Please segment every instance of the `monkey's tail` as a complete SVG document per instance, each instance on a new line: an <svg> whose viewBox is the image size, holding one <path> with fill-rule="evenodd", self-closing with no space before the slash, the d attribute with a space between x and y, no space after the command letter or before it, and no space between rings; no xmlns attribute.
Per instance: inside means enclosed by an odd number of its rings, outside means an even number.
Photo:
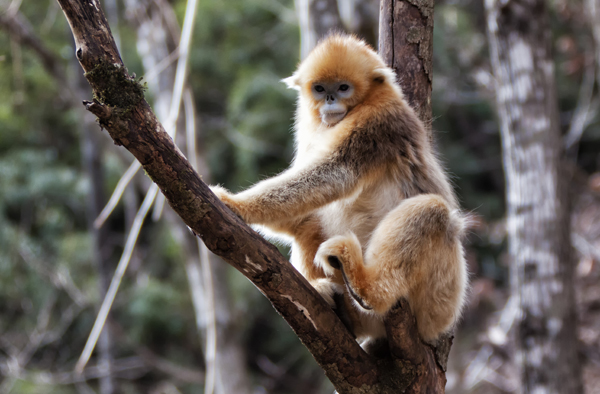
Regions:
<svg viewBox="0 0 600 394"><path fill-rule="evenodd" d="M441 195L435 194L422 194L404 200L399 207L399 217L406 221L402 226L405 229L411 229L407 234L413 234L428 233L432 235L437 234L445 234L448 239L461 239L464 235L468 227L469 219L463 212L458 209L452 209L448 203Z"/></svg>
<svg viewBox="0 0 600 394"><path fill-rule="evenodd" d="M470 215L466 214L458 209L455 209L450 211L450 212L447 230L448 237L461 239L467 234L467 229L473 225L473 219Z"/></svg>

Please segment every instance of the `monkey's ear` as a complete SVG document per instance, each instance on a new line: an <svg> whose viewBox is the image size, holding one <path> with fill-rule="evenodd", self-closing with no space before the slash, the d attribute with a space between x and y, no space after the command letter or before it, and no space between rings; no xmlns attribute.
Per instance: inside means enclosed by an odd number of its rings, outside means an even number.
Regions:
<svg viewBox="0 0 600 394"><path fill-rule="evenodd" d="M382 68L377 68L373 70L373 80L380 83L386 82L393 83L396 81L396 76L394 72L391 68L387 67L380 67Z"/></svg>
<svg viewBox="0 0 600 394"><path fill-rule="evenodd" d="M301 90L298 75L294 74L293 75L287 78L280 80L286 84L288 88L300 91Z"/></svg>

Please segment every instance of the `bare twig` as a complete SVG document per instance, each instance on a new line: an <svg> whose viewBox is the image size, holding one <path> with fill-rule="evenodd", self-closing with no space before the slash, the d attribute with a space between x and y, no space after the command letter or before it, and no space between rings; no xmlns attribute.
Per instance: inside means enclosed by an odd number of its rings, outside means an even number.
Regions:
<svg viewBox="0 0 600 394"><path fill-rule="evenodd" d="M206 376L204 392L208 394L213 394L215 389L217 370L216 360L217 354L217 340L216 317L214 297L213 275L209 255L209 251L201 240L197 238L198 255L202 271L202 287L199 286L197 275L188 275L193 295L196 313L200 313L200 308L195 304L202 305L202 299L197 299L198 295L198 290L203 290L204 306L203 312L207 322L206 327L206 341L205 350ZM183 100L186 123L186 143L188 160L194 169L198 170L198 164L196 146L196 131L195 127L196 123L193 101L190 89L186 89L183 93ZM198 267L194 263L193 266Z"/></svg>
<svg viewBox="0 0 600 394"><path fill-rule="evenodd" d="M62 339L66 331L71 325L75 319L81 312L84 308L81 306L76 304L72 304L60 312L60 320L53 329L47 332L43 339L41 345L47 345L58 341Z"/></svg>
<svg viewBox="0 0 600 394"><path fill-rule="evenodd" d="M134 160L129 167L121 177L118 182L108 202L98 217L94 220L94 225L96 228L100 228L108 218L118 204L126 188L129 184L137 172L141 167L140 163L138 161Z"/></svg>
<svg viewBox="0 0 600 394"><path fill-rule="evenodd" d="M206 346L205 350L206 370L205 393L209 394L213 394L215 388L216 376L216 363L217 341L216 319L214 297L214 293L211 264L209 258L209 251L201 240L197 240L199 252L200 263L202 267L205 302L205 312L207 321L206 332Z"/></svg>
<svg viewBox="0 0 600 394"><path fill-rule="evenodd" d="M10 5L8 6L6 14L9 16L13 16L17 14L19 10L22 3L22 0L12 0Z"/></svg>
<svg viewBox="0 0 600 394"><path fill-rule="evenodd" d="M57 3L51 0L49 3L49 7L45 18L40 27L40 31L42 35L48 34L52 26L55 22L58 14L60 10Z"/></svg>
<svg viewBox="0 0 600 394"><path fill-rule="evenodd" d="M176 123L179 116L184 89L186 80L189 54L195 17L197 8L197 0L187 0L186 11L179 46L179 56L176 69L175 81L171 98L171 105L168 118L164 121L167 132L174 140L177 130ZM163 195L160 195L152 216L153 220L158 220L161 216L165 200Z"/></svg>
<svg viewBox="0 0 600 394"><path fill-rule="evenodd" d="M158 192L158 187L153 184L147 194L136 216L132 227L128 235L126 245L110 285L97 316L94 325L86 343L85 347L76 365L75 369L78 373L82 373L92 353L104 326L106 319L114 301L117 292L129 262L144 220Z"/></svg>
<svg viewBox="0 0 600 394"><path fill-rule="evenodd" d="M166 69L174 62L179 58L179 47L169 54L169 56L165 58L144 74L143 80L150 81L157 77L158 75Z"/></svg>
<svg viewBox="0 0 600 394"><path fill-rule="evenodd" d="M470 390L482 381L488 381L490 379L490 371L496 371L488 366L494 354L495 347L501 347L506 345L508 341L508 336L519 311L518 306L518 297L513 297L509 298L504 307L493 324L489 326L485 335L482 339L483 343L476 355L467 366L464 373L465 378L464 385L465 390Z"/></svg>
<svg viewBox="0 0 600 394"><path fill-rule="evenodd" d="M577 104L567 133L564 138L566 149L570 150L578 144L585 129L589 125L591 120L597 115L597 99L594 106L592 100L595 82L596 78L595 63L592 59L587 59L584 73L580 87Z"/></svg>
<svg viewBox="0 0 600 394"><path fill-rule="evenodd" d="M56 270L51 269L49 265L41 261L25 243L20 243L19 248L19 253L24 262L40 274L48 278L53 285L58 289L63 289L78 306L83 307L89 304L89 301L87 297L76 285L70 275L68 270L59 268Z"/></svg>
<svg viewBox="0 0 600 394"><path fill-rule="evenodd" d="M47 334L51 316L51 312L56 304L56 294L52 293L52 295L47 299L37 317L37 321L36 326L33 331L29 335L29 339L27 345L18 353L17 360L18 364L21 368L27 365L32 356L39 348Z"/></svg>
<svg viewBox="0 0 600 394"><path fill-rule="evenodd" d="M153 184L147 193L144 201L129 232L126 246L116 271L101 307L83 352L76 366L77 371L82 372L95 346L109 312L130 259L145 216L158 195L158 188ZM181 40L179 57L174 90L168 119L166 120L167 130L171 130L171 134L174 138L176 131L176 120L179 116L179 111L185 80L191 35L196 12L196 0L189 0ZM158 219L164 203L164 198L161 194L159 200L155 207L154 220ZM130 178L128 176L123 176L121 181L123 191ZM133 176L140 167L132 164L129 173ZM113 194L116 200L113 205L117 203L122 192ZM101 219L102 215L96 220ZM106 207L103 212L107 211Z"/></svg>

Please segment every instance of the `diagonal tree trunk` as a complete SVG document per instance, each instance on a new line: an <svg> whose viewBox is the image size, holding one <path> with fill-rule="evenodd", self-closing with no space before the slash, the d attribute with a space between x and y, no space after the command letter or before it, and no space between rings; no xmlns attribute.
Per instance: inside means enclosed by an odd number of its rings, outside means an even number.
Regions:
<svg viewBox="0 0 600 394"><path fill-rule="evenodd" d="M576 330L576 313L573 282L573 263L571 249L567 175L562 164L563 155L551 53L551 43L546 5L543 0L486 0L488 31L493 69L496 81L496 96L501 129L505 174L507 185L508 235L511 260L510 272L512 292L519 298L520 312L515 330L516 362L520 367L522 384L524 393L582 393Z"/></svg>

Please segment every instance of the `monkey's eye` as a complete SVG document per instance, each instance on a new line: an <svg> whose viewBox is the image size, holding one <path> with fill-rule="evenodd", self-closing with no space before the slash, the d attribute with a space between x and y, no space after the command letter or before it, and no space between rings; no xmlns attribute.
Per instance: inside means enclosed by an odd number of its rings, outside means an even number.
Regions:
<svg viewBox="0 0 600 394"><path fill-rule="evenodd" d="M349 89L349 85L345 84L343 84L339 86L339 90L343 92L347 91Z"/></svg>
<svg viewBox="0 0 600 394"><path fill-rule="evenodd" d="M314 88L316 92L321 93L325 91L324 87L320 85L315 85Z"/></svg>

